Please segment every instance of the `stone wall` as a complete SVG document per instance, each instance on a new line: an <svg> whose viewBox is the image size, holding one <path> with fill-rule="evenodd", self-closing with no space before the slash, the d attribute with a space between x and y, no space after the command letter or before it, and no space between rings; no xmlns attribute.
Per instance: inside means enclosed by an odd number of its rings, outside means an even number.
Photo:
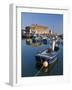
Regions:
<svg viewBox="0 0 72 90"><path fill-rule="evenodd" d="M31 31L34 32L36 33L34 34L48 34L49 32L49 31L48 27L40 25L34 24L32 24L31 27Z"/></svg>

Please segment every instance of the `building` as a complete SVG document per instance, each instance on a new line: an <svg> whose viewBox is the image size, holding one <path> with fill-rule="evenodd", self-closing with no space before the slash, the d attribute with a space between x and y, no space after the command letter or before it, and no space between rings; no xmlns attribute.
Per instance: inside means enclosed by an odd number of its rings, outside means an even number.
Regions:
<svg viewBox="0 0 72 90"><path fill-rule="evenodd" d="M40 25L34 24L33 23L30 27L30 33L39 34L49 34L49 30L48 27Z"/></svg>
<svg viewBox="0 0 72 90"><path fill-rule="evenodd" d="M49 32L48 27L40 25L34 24L32 24L31 26L31 30L30 28L31 32L32 32L36 34L48 34Z"/></svg>

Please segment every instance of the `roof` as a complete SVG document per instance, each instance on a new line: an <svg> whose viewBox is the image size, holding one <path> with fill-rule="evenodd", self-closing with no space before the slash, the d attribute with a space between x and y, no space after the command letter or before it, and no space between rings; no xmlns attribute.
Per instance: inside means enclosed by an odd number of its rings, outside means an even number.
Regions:
<svg viewBox="0 0 72 90"><path fill-rule="evenodd" d="M46 26L36 24L32 24L31 27L32 28L37 29L35 28L40 29L40 28L43 29L48 29L48 27Z"/></svg>

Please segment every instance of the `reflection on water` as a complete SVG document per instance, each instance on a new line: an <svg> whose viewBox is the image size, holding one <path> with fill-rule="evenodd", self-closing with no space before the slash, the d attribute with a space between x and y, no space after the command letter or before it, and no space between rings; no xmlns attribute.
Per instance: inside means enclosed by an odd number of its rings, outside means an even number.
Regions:
<svg viewBox="0 0 72 90"><path fill-rule="evenodd" d="M31 39L22 39L21 48L22 54L22 58L21 56L22 60L22 70L21 68L22 72L22 75L21 73L22 77L38 76L44 76L59 75L63 75L63 49L61 44L60 46L60 51L58 56L58 60L55 62L51 64L46 68L43 68L42 65L39 65L36 60L35 57L36 54L40 51L46 49L50 47L50 40L42 41L34 41Z"/></svg>
<svg viewBox="0 0 72 90"><path fill-rule="evenodd" d="M40 41L34 41L31 39L26 39L26 45L29 45L33 47L37 47L43 45L48 45L46 44L50 41L47 40L43 41L44 42Z"/></svg>

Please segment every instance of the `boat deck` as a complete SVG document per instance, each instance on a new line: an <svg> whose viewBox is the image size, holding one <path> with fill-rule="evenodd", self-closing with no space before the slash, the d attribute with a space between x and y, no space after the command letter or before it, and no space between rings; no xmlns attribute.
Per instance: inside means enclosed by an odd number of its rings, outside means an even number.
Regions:
<svg viewBox="0 0 72 90"><path fill-rule="evenodd" d="M36 55L37 56L43 57L50 58L50 59L55 57L57 54L57 52L53 52L53 50L51 53L47 53L47 50L44 50L44 51Z"/></svg>

